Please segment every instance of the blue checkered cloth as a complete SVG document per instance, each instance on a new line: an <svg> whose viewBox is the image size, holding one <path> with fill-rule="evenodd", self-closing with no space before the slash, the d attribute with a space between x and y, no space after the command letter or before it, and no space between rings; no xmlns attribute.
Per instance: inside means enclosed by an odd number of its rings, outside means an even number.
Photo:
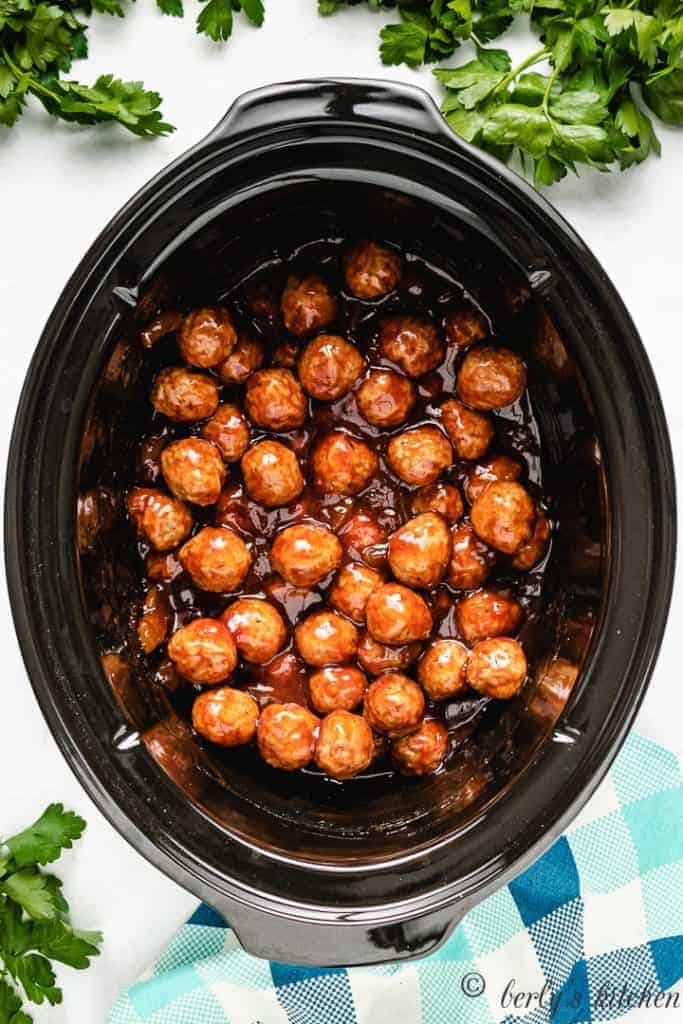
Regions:
<svg viewBox="0 0 683 1024"><path fill-rule="evenodd" d="M683 788L679 763L672 753L637 735L632 734L602 785L568 831L527 871L470 912L441 950L417 962L358 968L305 968L257 959L243 951L228 924L207 906L201 905L153 967L139 981L121 995L110 1013L109 1024L383 1024L573 1024L615 1020L633 1011L638 1020L657 1021L657 1008L683 1009L683 992L674 988L683 975Z"/></svg>

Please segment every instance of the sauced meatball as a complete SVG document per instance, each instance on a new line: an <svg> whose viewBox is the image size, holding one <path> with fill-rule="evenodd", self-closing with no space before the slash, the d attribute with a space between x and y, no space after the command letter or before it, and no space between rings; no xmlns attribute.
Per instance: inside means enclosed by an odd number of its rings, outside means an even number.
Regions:
<svg viewBox="0 0 683 1024"><path fill-rule="evenodd" d="M494 482L489 485L473 504L470 515L473 528L479 537L491 546L507 554L513 554L532 538L535 516L535 508L532 499L523 487L515 482Z"/></svg>
<svg viewBox="0 0 683 1024"><path fill-rule="evenodd" d="M168 367L160 371L156 376L150 397L152 404L157 411L175 422L192 422L205 419L212 415L218 406L219 400L218 388L214 381L206 375L189 371L179 367Z"/></svg>
<svg viewBox="0 0 683 1024"><path fill-rule="evenodd" d="M221 688L204 692L195 699L192 710L192 722L195 729L199 734L213 743L226 747L235 747L249 742L255 738L259 715L258 704L248 693L228 687Z"/></svg>
<svg viewBox="0 0 683 1024"><path fill-rule="evenodd" d="M364 241L355 246L347 253L344 263L346 285L351 293L360 299L371 300L384 296L396 288L400 277L401 265L399 255L392 250L369 241Z"/></svg>
<svg viewBox="0 0 683 1024"><path fill-rule="evenodd" d="M471 644L483 639L515 633L519 627L522 616L522 608L515 599L507 595L489 590L482 590L460 600L456 607L456 618L460 632L466 641Z"/></svg>
<svg viewBox="0 0 683 1024"><path fill-rule="evenodd" d="M378 457L366 443L340 431L334 431L320 440L314 447L311 462L314 483L319 492L346 495L354 495L365 489L378 470Z"/></svg>
<svg viewBox="0 0 683 1024"><path fill-rule="evenodd" d="M179 554L180 562L199 588L211 592L221 593L237 589L248 575L252 561L252 553L242 539L232 529L207 526L202 529L181 548Z"/></svg>
<svg viewBox="0 0 683 1024"><path fill-rule="evenodd" d="M455 523L460 520L464 512L464 504L458 488L454 485L442 482L438 482L421 487L413 496L411 502L411 510L415 516L427 512L434 512L440 514L451 524Z"/></svg>
<svg viewBox="0 0 683 1024"><path fill-rule="evenodd" d="M322 525L304 523L288 527L277 535L270 551L270 558L273 569L291 583L300 587L312 586L338 567L341 561L343 551L341 543L334 533Z"/></svg>
<svg viewBox="0 0 683 1024"><path fill-rule="evenodd" d="M387 532L372 512L359 510L350 516L339 531L339 535L346 549L359 558L364 558L364 550L384 544L387 537Z"/></svg>
<svg viewBox="0 0 683 1024"><path fill-rule="evenodd" d="M381 352L386 358L400 366L409 376L415 378L425 375L439 365L443 358L444 353L438 331L434 324L421 318L410 316L394 316L386 319L380 324L379 341Z"/></svg>
<svg viewBox="0 0 683 1024"><path fill-rule="evenodd" d="M362 702L368 683L365 674L357 668L350 666L330 666L318 670L311 675L309 681L309 691L311 703L316 711L322 714L326 714L337 709L352 711Z"/></svg>
<svg viewBox="0 0 683 1024"><path fill-rule="evenodd" d="M305 396L297 379L290 370L278 368L257 370L247 379L244 406L247 414L252 421L264 429L276 431L286 431L303 426L307 413L307 404Z"/></svg>
<svg viewBox="0 0 683 1024"><path fill-rule="evenodd" d="M358 649L358 660L364 669L371 675L376 676L389 671L404 671L416 660L422 648L420 642L414 642L400 646L391 646L381 643L373 638L368 632L364 632L360 637Z"/></svg>
<svg viewBox="0 0 683 1024"><path fill-rule="evenodd" d="M402 674L394 673L387 673L376 679L368 688L364 703L364 715L372 730L386 735L390 738L398 738L416 730L422 721L425 709L425 700L423 692L415 682Z"/></svg>
<svg viewBox="0 0 683 1024"><path fill-rule="evenodd" d="M210 505L217 501L227 474L219 449L209 441L199 438L188 438L172 442L162 451L161 462L164 478L169 488L177 498L202 506Z"/></svg>
<svg viewBox="0 0 683 1024"><path fill-rule="evenodd" d="M441 409L444 427L458 457L465 460L474 460L482 457L490 445L494 432L491 420L484 414L468 409L455 399L450 399L444 403Z"/></svg>
<svg viewBox="0 0 683 1024"><path fill-rule="evenodd" d="M226 309L218 307L205 307L188 314L184 319L178 333L178 343L180 352L184 360L194 366L207 368L217 365L228 357L237 344L237 333L229 313Z"/></svg>
<svg viewBox="0 0 683 1024"><path fill-rule="evenodd" d="M258 723L257 738L259 752L265 761L272 766L281 770L292 771L302 768L309 764L314 755L320 727L320 721L312 712L295 703L274 704L267 706L262 712Z"/></svg>
<svg viewBox="0 0 683 1024"><path fill-rule="evenodd" d="M250 429L248 423L241 410L237 405L229 404L220 404L213 416L202 426L201 436L216 445L220 450L225 461L229 463L238 461L247 449L250 441Z"/></svg>
<svg viewBox="0 0 683 1024"><path fill-rule="evenodd" d="M471 654L466 673L467 681L472 688L485 695L500 699L506 699L515 695L521 687L527 675L527 661L521 645L516 641L508 637L499 637L480 641L474 648Z"/></svg>
<svg viewBox="0 0 683 1024"><path fill-rule="evenodd" d="M294 335L301 336L312 334L327 327L336 319L338 310L336 298L326 282L319 276L313 275L304 278L293 276L289 277L281 299L281 309L285 327Z"/></svg>
<svg viewBox="0 0 683 1024"><path fill-rule="evenodd" d="M517 481L521 475L522 466L518 459L505 455L496 455L488 458L471 468L468 474L465 489L466 496L469 502L473 503L483 492L490 483L497 481Z"/></svg>
<svg viewBox="0 0 683 1024"><path fill-rule="evenodd" d="M257 598L245 597L235 601L220 615L220 620L230 631L236 643L239 654L247 661L256 664L263 664L271 660L285 645L287 638L287 630L281 614L270 602Z"/></svg>
<svg viewBox="0 0 683 1024"><path fill-rule="evenodd" d="M272 360L274 366L283 367L289 369L294 369L296 365L300 352L300 344L293 340L285 340L276 346L273 351Z"/></svg>
<svg viewBox="0 0 683 1024"><path fill-rule="evenodd" d="M439 639L432 642L427 648L418 665L418 679L429 698L435 701L448 700L468 688L465 679L465 669L469 653L462 643L454 639Z"/></svg>
<svg viewBox="0 0 683 1024"><path fill-rule="evenodd" d="M319 667L353 661L356 657L358 645L358 631L356 626L335 612L324 610L314 612L296 626L294 633L296 646L301 656L307 664Z"/></svg>
<svg viewBox="0 0 683 1024"><path fill-rule="evenodd" d="M452 554L448 572L448 582L455 589L469 590L481 586L491 573L496 560L496 555L487 545L476 536L470 524L464 523L454 530L452 536Z"/></svg>
<svg viewBox="0 0 683 1024"><path fill-rule="evenodd" d="M416 397L414 385L408 378L392 370L372 368L356 392L356 403L361 414L367 422L377 427L390 428L400 425L407 419L414 404Z"/></svg>
<svg viewBox="0 0 683 1024"><path fill-rule="evenodd" d="M514 555L511 562L512 567L520 571L527 571L534 567L545 555L550 541L550 524L543 512L538 510L533 533L529 541L521 546Z"/></svg>
<svg viewBox="0 0 683 1024"><path fill-rule="evenodd" d="M384 644L399 646L427 638L432 630L433 622L431 612L422 597L406 587L399 584L385 584L377 589L370 597L366 606L366 617L367 629L373 638Z"/></svg>
<svg viewBox="0 0 683 1024"><path fill-rule="evenodd" d="M167 551L174 548L186 538L191 530L193 521L190 512L182 502L154 488L132 488L127 495L127 509L138 534L144 539L157 551Z"/></svg>
<svg viewBox="0 0 683 1024"><path fill-rule="evenodd" d="M390 536L388 547L388 561L394 576L401 582L409 586L427 589L435 587L444 577L451 555L451 534L443 517L433 512L427 512L410 519Z"/></svg>
<svg viewBox="0 0 683 1024"><path fill-rule="evenodd" d="M296 455L283 444L270 440L264 440L250 447L241 459L241 466L247 491L251 499L268 507L275 507L289 505L297 499L303 490L304 482Z"/></svg>
<svg viewBox="0 0 683 1024"><path fill-rule="evenodd" d="M421 724L417 731L392 743L391 751L393 763L401 774L412 776L419 776L436 772L441 765L448 751L448 732L443 724L433 719Z"/></svg>
<svg viewBox="0 0 683 1024"><path fill-rule="evenodd" d="M387 460L392 471L407 484L420 486L434 483L438 478L452 463L452 450L449 442L436 426L426 425L409 429L391 439L387 447L386 454Z"/></svg>
<svg viewBox="0 0 683 1024"><path fill-rule="evenodd" d="M483 340L489 333L488 326L483 315L472 306L461 306L449 312L445 319L445 330L447 341L457 349L462 350L479 341Z"/></svg>
<svg viewBox="0 0 683 1024"><path fill-rule="evenodd" d="M248 377L262 366L264 359L264 352L262 343L257 339L242 331L238 336L237 342L230 355L217 366L217 371L223 381L230 384L245 382Z"/></svg>
<svg viewBox="0 0 683 1024"><path fill-rule="evenodd" d="M164 591L157 587L150 587L146 592L143 604L142 614L139 620L137 630L140 646L145 654L149 654L164 642L171 622L171 614L168 600Z"/></svg>
<svg viewBox="0 0 683 1024"><path fill-rule="evenodd" d="M351 779L369 766L373 759L374 751L374 743L372 731L367 723L361 716L353 714L346 710L340 709L333 711L322 720L315 755L315 763L328 777L340 780Z"/></svg>
<svg viewBox="0 0 683 1024"><path fill-rule="evenodd" d="M237 651L234 639L228 630L222 623L210 618L198 618L176 631L169 640L168 653L180 674L191 682L204 685L213 685L226 681L235 669L237 661Z"/></svg>
<svg viewBox="0 0 683 1024"><path fill-rule="evenodd" d="M457 392L463 402L475 409L489 410L501 408L517 400L526 388L526 370L523 360L509 349L485 346L469 352L463 361L457 377Z"/></svg>
<svg viewBox="0 0 683 1024"><path fill-rule="evenodd" d="M328 334L322 334L307 343L298 361L298 373L303 389L313 398L325 401L334 401L348 393L362 373L365 361L356 347L340 336Z"/></svg>
<svg viewBox="0 0 683 1024"><path fill-rule="evenodd" d="M349 563L341 568L334 579L328 598L330 605L357 623L362 624L365 620L365 609L369 598L373 591L384 583L384 577L379 571L359 563Z"/></svg>

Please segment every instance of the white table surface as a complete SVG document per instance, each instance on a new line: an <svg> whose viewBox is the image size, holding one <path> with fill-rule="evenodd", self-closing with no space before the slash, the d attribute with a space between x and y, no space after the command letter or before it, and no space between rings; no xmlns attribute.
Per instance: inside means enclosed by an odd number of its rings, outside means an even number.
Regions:
<svg viewBox="0 0 683 1024"><path fill-rule="evenodd" d="M403 79L433 90L430 72L383 68L378 60L376 33L383 20L367 11L349 11L326 20L317 16L314 0L267 0L267 26L257 32L239 19L233 41L224 48L194 35L192 22L161 18L151 0L141 0L123 21L98 17L90 34L91 59L74 69L84 81L110 70L124 78L143 79L165 97L164 114L177 125L177 133L161 141L141 141L114 127L86 131L53 122L34 104L12 132L0 128L0 432L2 478L16 403L34 346L68 276L110 217L147 179L209 131L240 93L268 83L303 77L353 76ZM0 723L0 835L26 825L50 801L61 800L89 821L85 839L58 864L77 925L84 928L100 927L107 937L102 955L87 972L59 971L66 999L61 1007L34 1010L36 1024L98 1024L117 993L148 964L195 905L195 899L152 867L118 835L91 803L63 760L36 706L19 652L4 587L0 594L0 640L5 659L0 686L3 694ZM662 390L679 471L683 454L681 322L683 279L683 191L680 186L683 134L658 125L664 156L628 173L567 180L551 191L551 199L589 243L626 301L643 338ZM638 729L683 755L683 703L677 645L683 625L683 602L679 584L657 669L638 721ZM521 32L512 39L512 49L523 53L529 41Z"/></svg>

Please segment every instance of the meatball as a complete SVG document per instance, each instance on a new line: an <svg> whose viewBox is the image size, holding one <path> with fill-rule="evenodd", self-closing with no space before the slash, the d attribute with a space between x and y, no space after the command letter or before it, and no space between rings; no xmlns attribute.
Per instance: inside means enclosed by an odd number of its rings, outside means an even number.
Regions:
<svg viewBox="0 0 683 1024"><path fill-rule="evenodd" d="M389 369L371 369L356 393L356 403L361 414L366 421L376 427L389 428L401 425L408 417L416 399L415 388L411 381L403 375Z"/></svg>
<svg viewBox="0 0 683 1024"><path fill-rule="evenodd" d="M399 646L427 638L431 632L433 625L432 615L426 603L418 594L402 585L389 583L382 586L373 592L366 605L366 617L367 629L373 638L384 644Z"/></svg>
<svg viewBox="0 0 683 1024"><path fill-rule="evenodd" d="M494 698L505 699L512 697L519 691L526 677L527 671L527 661L521 645L516 641L508 637L498 637L483 640L476 644L471 654L466 673L467 682L474 689L481 693Z"/></svg>
<svg viewBox="0 0 683 1024"><path fill-rule="evenodd" d="M391 739L401 737L415 731L423 719L425 708L425 697L418 684L404 675L396 673L386 673L375 680L367 690L364 703L364 715L372 730L386 735Z"/></svg>
<svg viewBox="0 0 683 1024"><path fill-rule="evenodd" d="M464 512L464 504L460 493L457 487L451 484L438 482L420 488L413 496L411 502L411 510L415 516L427 512L434 512L440 514L451 524L455 523L460 520Z"/></svg>
<svg viewBox="0 0 683 1024"><path fill-rule="evenodd" d="M380 326L379 341L381 352L386 358L400 366L410 377L417 378L429 372L441 363L444 353L437 328L429 321L414 316L393 316L384 320Z"/></svg>
<svg viewBox="0 0 683 1024"><path fill-rule="evenodd" d="M336 319L338 310L336 298L325 281L319 276L313 275L304 278L293 276L289 277L281 299L281 310L285 327L293 334L300 336L312 334L327 327Z"/></svg>
<svg viewBox="0 0 683 1024"><path fill-rule="evenodd" d="M452 534L452 555L447 575L448 582L453 588L465 590L473 589L482 585L491 573L496 560L496 554L476 536L470 524L465 523L456 528Z"/></svg>
<svg viewBox="0 0 683 1024"><path fill-rule="evenodd" d="M289 369L294 369L298 359L300 351L299 343L292 340L285 340L273 348L272 359L273 366L283 367Z"/></svg>
<svg viewBox="0 0 683 1024"><path fill-rule="evenodd" d="M297 499L303 490L304 482L296 456L290 449L278 442L270 440L264 440L249 448L242 458L241 463L246 489L251 499L268 507L273 507L289 505Z"/></svg>
<svg viewBox="0 0 683 1024"><path fill-rule="evenodd" d="M483 340L489 333L487 322L483 315L472 306L461 306L449 312L445 319L445 330L447 341L458 350L462 350L479 341Z"/></svg>
<svg viewBox="0 0 683 1024"><path fill-rule="evenodd" d="M240 586L248 574L252 563L252 553L239 535L229 528L206 526L185 543L179 553L180 562L192 578L196 586L203 590L219 593L235 590Z"/></svg>
<svg viewBox="0 0 683 1024"><path fill-rule="evenodd" d="M172 442L163 450L161 457L163 475L169 488L177 498L202 506L213 504L218 500L227 474L219 449L209 441L199 438L187 438Z"/></svg>
<svg viewBox="0 0 683 1024"><path fill-rule="evenodd" d="M237 664L237 651L235 642L230 632L222 623L210 618L198 618L176 631L169 640L168 653L180 674L191 682L204 685L214 685L225 681L230 677Z"/></svg>
<svg viewBox="0 0 683 1024"><path fill-rule="evenodd" d="M301 427L305 421L307 413L307 401L298 381L290 369L272 368L255 371L247 380L244 401L245 410L252 421L263 429L275 431L285 431Z"/></svg>
<svg viewBox="0 0 683 1024"><path fill-rule="evenodd" d="M356 623L363 624L365 620L365 610L370 594L384 583L384 577L379 571L359 563L352 562L342 567L337 574L334 580L328 596L329 603L337 610L341 612Z"/></svg>
<svg viewBox="0 0 683 1024"><path fill-rule="evenodd" d="M217 366L217 371L222 381L229 384L235 384L244 383L250 375L261 367L264 361L264 352L262 343L257 339L243 332L238 335L237 342L230 355Z"/></svg>
<svg viewBox="0 0 683 1024"><path fill-rule="evenodd" d="M201 436L218 447L225 461L229 463L238 461L247 449L250 441L250 429L248 423L241 410L237 405L229 404L220 404L211 418L202 426Z"/></svg>
<svg viewBox="0 0 683 1024"><path fill-rule="evenodd" d="M235 601L220 615L220 621L228 628L236 643L239 654L248 662L256 664L263 664L271 660L285 645L287 638L287 629L280 613L270 602L259 598L245 597Z"/></svg>
<svg viewBox="0 0 683 1024"><path fill-rule="evenodd" d="M427 425L412 428L392 438L387 447L386 456L391 470L403 481L408 484L420 486L434 483L438 478L452 463L452 450L449 442L436 426Z"/></svg>
<svg viewBox="0 0 683 1024"><path fill-rule="evenodd" d="M205 307L188 314L184 319L178 333L178 343L180 352L184 360L191 365L206 368L216 366L228 357L237 344L237 333L229 313L225 308Z"/></svg>
<svg viewBox="0 0 683 1024"><path fill-rule="evenodd" d="M459 396L464 403L475 409L487 410L498 409L510 404L520 398L526 386L526 369L523 360L509 349L485 346L469 352L465 357L458 373L456 387Z"/></svg>
<svg viewBox="0 0 683 1024"><path fill-rule="evenodd" d="M337 709L351 711L362 702L368 684L367 678L360 669L350 666L331 666L317 670L311 675L309 681L309 692L311 702L315 710L322 714L326 714Z"/></svg>
<svg viewBox="0 0 683 1024"><path fill-rule="evenodd" d="M421 724L417 731L392 743L391 752L394 765L401 774L413 776L420 776L436 772L441 765L448 751L448 733L443 723L433 720L429 720Z"/></svg>
<svg viewBox="0 0 683 1024"><path fill-rule="evenodd" d="M441 701L449 699L466 690L465 671L469 653L465 646L455 639L437 639L428 646L418 665L418 679L429 698L434 701Z"/></svg>
<svg viewBox="0 0 683 1024"><path fill-rule="evenodd" d="M219 398L217 385L210 377L178 367L169 367L160 371L155 379L150 398L155 410L175 422L192 422L205 419L212 415L218 406Z"/></svg>
<svg viewBox="0 0 683 1024"><path fill-rule="evenodd" d="M338 537L324 526L310 523L303 523L288 527L277 535L270 551L270 557L272 568L289 582L299 587L308 587L317 583L338 567L342 559L343 549Z"/></svg>
<svg viewBox="0 0 683 1024"><path fill-rule="evenodd" d="M376 454L366 443L340 431L334 431L323 438L315 445L311 459L311 465L315 487L322 493L345 495L354 495L365 489L378 470L378 459Z"/></svg>
<svg viewBox="0 0 683 1024"><path fill-rule="evenodd" d="M304 391L313 398L325 401L335 401L349 392L361 374L365 361L356 347L340 336L328 334L322 334L307 343L298 361L298 374Z"/></svg>
<svg viewBox="0 0 683 1024"><path fill-rule="evenodd" d="M167 551L173 549L187 537L192 527L193 521L190 512L182 502L154 488L132 488L127 495L127 510L138 534L157 551Z"/></svg>
<svg viewBox="0 0 683 1024"><path fill-rule="evenodd" d="M432 590L443 578L450 560L452 543L451 534L443 517L433 512L426 512L409 520L391 535L388 545L388 561L394 576L401 582L409 586Z"/></svg>
<svg viewBox="0 0 683 1024"><path fill-rule="evenodd" d="M372 512L357 511L350 516L339 531L339 535L346 549L359 558L363 558L363 554L366 549L375 547L385 543L387 536L387 532Z"/></svg>
<svg viewBox="0 0 683 1024"><path fill-rule="evenodd" d="M358 632L357 627L334 611L320 610L312 613L295 627L294 635L296 646L305 663L318 667L322 667L332 664L341 664L355 660L358 646Z"/></svg>
<svg viewBox="0 0 683 1024"><path fill-rule="evenodd" d="M364 669L371 675L376 676L388 671L404 671L416 660L422 648L420 642L414 642L401 646L389 646L376 641L368 632L364 632L360 638L358 648L358 660Z"/></svg>
<svg viewBox="0 0 683 1024"><path fill-rule="evenodd" d="M533 533L530 540L519 548L511 560L511 564L514 569L521 571L527 571L533 568L544 556L548 548L551 531L549 522L542 511L538 511Z"/></svg>
<svg viewBox="0 0 683 1024"><path fill-rule="evenodd" d="M168 600L164 591L157 587L150 587L146 592L143 604L142 614L139 620L137 630L140 646L145 654L149 654L164 642L171 622L171 614Z"/></svg>
<svg viewBox="0 0 683 1024"><path fill-rule="evenodd" d="M309 764L314 755L320 727L320 720L307 709L295 703L269 704L262 712L258 723L257 736L258 749L263 759L273 767L288 771L300 769Z"/></svg>
<svg viewBox="0 0 683 1024"><path fill-rule="evenodd" d="M492 440L494 433L493 425L489 417L482 413L468 409L455 399L450 399L444 403L441 408L443 424L458 458L466 460L472 460L480 458L484 455Z"/></svg>
<svg viewBox="0 0 683 1024"><path fill-rule="evenodd" d="M384 296L396 288L400 277L401 265L399 256L393 250L366 240L356 245L347 253L344 264L346 286L351 293L360 299L371 300Z"/></svg>
<svg viewBox="0 0 683 1024"><path fill-rule="evenodd" d="M256 702L248 693L228 687L221 688L204 692L195 699L192 710L192 722L195 729L200 735L213 743L226 747L235 747L249 742L255 738L259 714L259 710Z"/></svg>
<svg viewBox="0 0 683 1024"><path fill-rule="evenodd" d="M498 455L489 457L473 467L468 474L465 489L466 496L469 502L473 503L483 492L490 483L497 481L517 481L522 474L522 466L518 459L505 455Z"/></svg>
<svg viewBox="0 0 683 1024"><path fill-rule="evenodd" d="M470 515L473 528L479 537L491 546L507 554L514 554L532 538L536 511L533 502L526 489L516 482L492 482L476 500L472 506Z"/></svg>
<svg viewBox="0 0 683 1024"><path fill-rule="evenodd" d="M339 780L351 779L369 766L374 757L374 741L372 732L365 719L341 708L333 711L322 720L315 755L315 762L318 768L330 777Z"/></svg>
<svg viewBox="0 0 683 1024"><path fill-rule="evenodd" d="M522 608L518 601L505 594L489 590L482 590L460 600L456 606L456 619L460 633L470 645L480 640L502 635L507 635L517 632L522 618Z"/></svg>

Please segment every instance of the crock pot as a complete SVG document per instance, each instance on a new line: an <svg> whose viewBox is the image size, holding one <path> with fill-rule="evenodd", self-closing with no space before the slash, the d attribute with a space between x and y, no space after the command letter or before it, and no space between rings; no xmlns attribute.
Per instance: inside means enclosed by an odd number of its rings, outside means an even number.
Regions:
<svg viewBox="0 0 683 1024"><path fill-rule="evenodd" d="M628 732L646 688L663 633L672 584L675 540L674 475L664 416L651 368L625 307L592 254L552 207L511 171L452 135L428 96L418 89L382 81L303 81L262 89L241 97L211 134L142 189L109 224L69 280L40 339L21 398L10 448L6 498L6 555L10 594L19 641L37 699L67 761L104 814L142 855L225 916L248 951L262 957L308 965L363 964L423 956L440 946L468 910L529 865L556 838L593 792ZM115 453L122 488L141 397L136 387L135 317L179 267L194 293L218 290L220 274L317 223L328 232L383 237L467 274L468 268L493 266L489 299L496 305L509 289L527 303L536 337L530 351L531 388L559 524L548 573L547 618L539 636L529 686L482 734L476 771L453 770L389 790L318 791L312 780L270 789L256 776L235 769L234 785L221 787L194 755L192 733L129 677L113 688L105 677L91 624L93 607L121 566L112 553L99 589L94 589L77 542L76 506L79 493L100 481L102 450ZM562 687L548 668L558 656L582 666L575 686Z"/></svg>

